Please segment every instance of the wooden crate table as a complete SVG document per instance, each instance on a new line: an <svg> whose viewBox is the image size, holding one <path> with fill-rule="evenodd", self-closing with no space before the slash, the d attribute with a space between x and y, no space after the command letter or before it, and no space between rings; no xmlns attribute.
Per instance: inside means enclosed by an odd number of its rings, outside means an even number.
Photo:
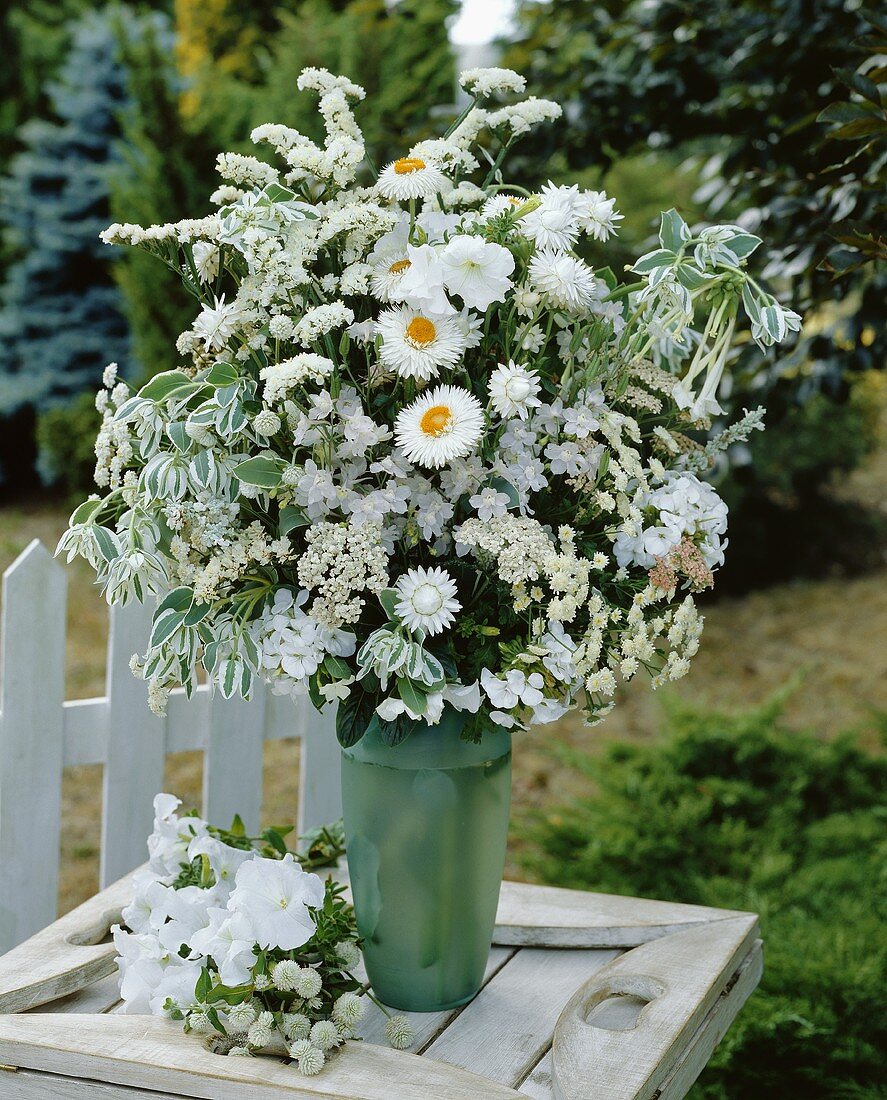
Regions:
<svg viewBox="0 0 887 1100"><path fill-rule="evenodd" d="M305 1078L291 1065L275 1057L227 1058L211 1053L198 1037L184 1034L180 1024L157 1017L119 1014L113 945L107 935L131 895L129 875L0 958L0 1099L5 1100L168 1100L184 1097L211 1100L256 1100L290 1096L376 1100L458 1100L482 1097L549 1100L677 1100L684 1097L761 976L763 958L755 914L504 882L485 984L475 999L458 1011L410 1015L417 1039L410 1053L391 1050L384 1041L384 1015L373 1007L360 1026L364 1042L349 1042L317 1077Z"/></svg>

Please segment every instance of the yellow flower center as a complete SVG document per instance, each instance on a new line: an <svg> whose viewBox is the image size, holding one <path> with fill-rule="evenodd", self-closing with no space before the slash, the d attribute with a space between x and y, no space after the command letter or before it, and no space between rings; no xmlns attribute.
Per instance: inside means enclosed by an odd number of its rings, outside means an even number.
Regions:
<svg viewBox="0 0 887 1100"><path fill-rule="evenodd" d="M404 157L397 159L394 163L394 170L396 174L403 175L410 174L422 170L426 168L426 163L421 159L417 157Z"/></svg>
<svg viewBox="0 0 887 1100"><path fill-rule="evenodd" d="M412 319L407 326L405 331L406 339L416 346L425 346L432 342L436 336L436 329L434 324L429 320L421 316L417 316Z"/></svg>
<svg viewBox="0 0 887 1100"><path fill-rule="evenodd" d="M425 411L420 420L420 429L423 434L437 438L448 430L452 422L453 417L450 408L444 405L435 405Z"/></svg>
<svg viewBox="0 0 887 1100"><path fill-rule="evenodd" d="M390 266L389 271L393 274L400 274L411 266L411 261L405 258L394 262Z"/></svg>

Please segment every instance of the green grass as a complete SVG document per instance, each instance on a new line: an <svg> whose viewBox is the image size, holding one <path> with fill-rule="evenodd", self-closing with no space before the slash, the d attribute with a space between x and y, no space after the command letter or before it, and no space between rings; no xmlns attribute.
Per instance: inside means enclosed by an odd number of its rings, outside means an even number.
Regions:
<svg viewBox="0 0 887 1100"><path fill-rule="evenodd" d="M887 939L884 935L887 833L883 793L887 788L887 759L863 751L849 736L825 742L781 728L777 704L733 717L672 708L667 736L655 743L636 747L617 743L595 759L569 751L570 764L583 770L597 789L594 795L540 814L524 828L526 871L536 878L566 886L756 911L761 915L766 957L763 982L731 1029L692 1093L693 1100L762 1100L769 1097L827 1100L887 1096L884 1052L887 1048Z"/></svg>

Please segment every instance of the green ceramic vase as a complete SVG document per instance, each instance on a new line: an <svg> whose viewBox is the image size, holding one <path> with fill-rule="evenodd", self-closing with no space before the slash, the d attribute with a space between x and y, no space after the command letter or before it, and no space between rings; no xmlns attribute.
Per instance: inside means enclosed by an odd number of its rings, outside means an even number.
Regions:
<svg viewBox="0 0 887 1100"><path fill-rule="evenodd" d="M388 747L372 727L356 745L342 751L342 781L347 854L358 928L365 942L364 953L368 977L378 998L391 1007L414 1011L436 1011L461 1005L471 999L481 986L491 944L504 865L511 792L511 733L497 729L476 745L459 740L465 717L448 707L437 727L417 722L410 736L398 746Z"/></svg>

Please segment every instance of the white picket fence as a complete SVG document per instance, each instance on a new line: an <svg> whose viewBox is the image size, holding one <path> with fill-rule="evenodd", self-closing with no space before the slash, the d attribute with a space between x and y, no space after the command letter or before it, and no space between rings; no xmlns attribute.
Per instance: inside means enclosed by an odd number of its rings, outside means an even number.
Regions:
<svg viewBox="0 0 887 1100"><path fill-rule="evenodd" d="M64 699L67 575L39 540L34 540L3 575L0 633L0 954L56 918L60 839L62 768L73 765L103 764L100 878L103 887L145 860L145 841L151 829L153 797L163 786L165 755L187 750L204 750L202 813L211 820L226 824L237 811L251 830L258 828L262 798L262 751L264 741L293 737L301 738L300 788L298 823L300 831L336 819L341 813L338 752L332 707L318 715L307 700L299 705L265 691L249 702L225 700L202 685L189 700L181 690L172 694L165 720L152 715L147 706L145 685L130 674L130 655L144 651L152 612L145 605L111 609L105 697L70 701Z"/></svg>

